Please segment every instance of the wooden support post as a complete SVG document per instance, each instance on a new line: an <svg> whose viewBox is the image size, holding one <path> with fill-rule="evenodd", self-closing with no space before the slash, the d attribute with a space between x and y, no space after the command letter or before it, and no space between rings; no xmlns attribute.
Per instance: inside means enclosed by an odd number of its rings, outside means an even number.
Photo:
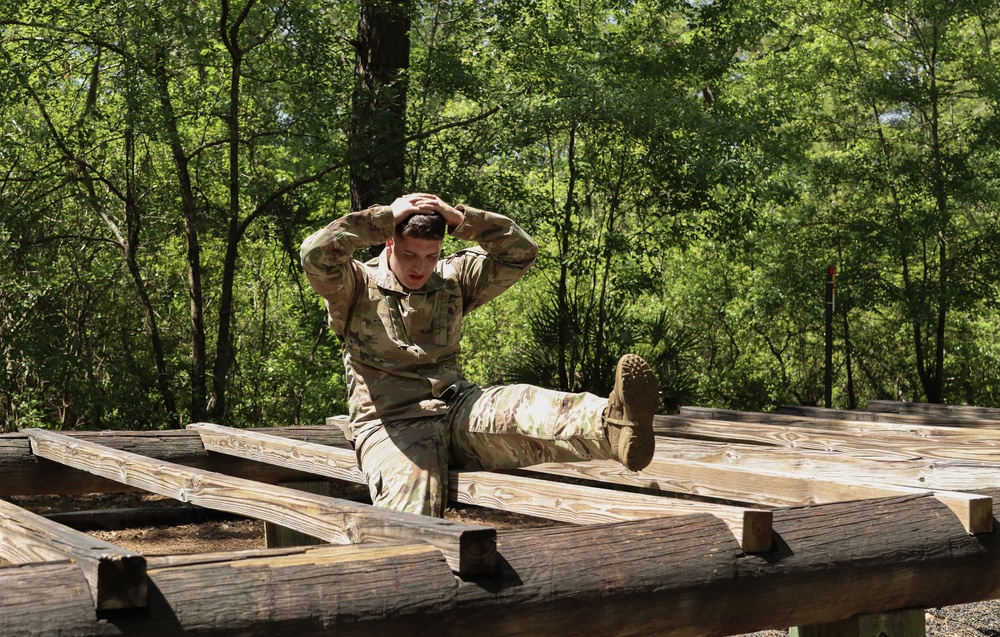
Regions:
<svg viewBox="0 0 1000 637"><path fill-rule="evenodd" d="M265 522L264 526L265 532L265 547L270 548L276 548L302 546L312 546L326 544L323 540L271 522ZM324 496L330 496L329 481L299 481L297 482L281 482L278 486L289 488Z"/></svg>
<svg viewBox="0 0 1000 637"><path fill-rule="evenodd" d="M922 637L926 636L925 613L924 609L907 609L898 611L857 616L838 622L801 627L792 627L789 632L789 637Z"/></svg>
<svg viewBox="0 0 1000 637"><path fill-rule="evenodd" d="M388 541L426 541L441 550L450 566L460 575L478 575L496 572L496 531L490 528L376 508L372 506L259 483L161 461L44 430L26 430L36 455L113 480L186 502L277 523L327 541L341 544Z"/></svg>
<svg viewBox="0 0 1000 637"><path fill-rule="evenodd" d="M703 513L709 513L722 519L733 532L745 552L759 552L771 550L771 511L595 488L515 475L468 471L450 471L449 476L449 498L453 501L578 524L594 524ZM206 449L297 469L337 479L365 483L356 462L355 453L351 450L286 439L256 431L242 430L204 423L187 425L202 435Z"/></svg>
<svg viewBox="0 0 1000 637"><path fill-rule="evenodd" d="M104 610L145 607L147 598L146 560L143 556L69 528L0 499L0 557L16 563L44 562L71 559L78 565L90 587L96 609Z"/></svg>

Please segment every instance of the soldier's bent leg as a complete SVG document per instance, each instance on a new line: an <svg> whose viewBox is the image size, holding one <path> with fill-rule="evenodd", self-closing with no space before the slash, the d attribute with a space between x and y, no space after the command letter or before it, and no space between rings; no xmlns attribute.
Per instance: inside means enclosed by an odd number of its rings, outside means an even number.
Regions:
<svg viewBox="0 0 1000 637"><path fill-rule="evenodd" d="M464 468L489 470L521 467L544 462L567 462L612 458L602 417L608 400L589 393L571 394L522 384L507 386L494 386L470 390L453 405L448 416L451 432L451 451L456 464Z"/></svg>
<svg viewBox="0 0 1000 637"><path fill-rule="evenodd" d="M390 422L371 430L358 442L357 451L359 465L367 481L374 505L394 510L443 517L446 500L447 476L447 435L445 423L434 417Z"/></svg>

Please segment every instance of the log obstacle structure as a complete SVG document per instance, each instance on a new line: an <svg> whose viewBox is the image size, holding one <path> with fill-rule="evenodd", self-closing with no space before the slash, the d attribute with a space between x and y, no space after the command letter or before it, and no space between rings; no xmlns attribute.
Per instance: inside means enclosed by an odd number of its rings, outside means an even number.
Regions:
<svg viewBox="0 0 1000 637"><path fill-rule="evenodd" d="M867 412L788 407L767 414L694 408L656 418L657 444L653 464L636 474L612 462L545 464L514 472L451 471L448 496L452 502L517 512L561 522L557 527L510 531L386 511L364 504L277 486L288 481L363 482L352 450L335 420L326 426L239 430L200 422L172 432L55 432L31 430L0 436L0 496L148 491L207 508L259 519L324 540L320 545L190 555L143 556L100 541L0 500L0 556L14 564L0 567L0 635L469 635L726 635L793 626L796 634L922 635L922 608L1000 598L1000 529L994 528L994 498L1000 495L1000 411L879 401Z"/></svg>

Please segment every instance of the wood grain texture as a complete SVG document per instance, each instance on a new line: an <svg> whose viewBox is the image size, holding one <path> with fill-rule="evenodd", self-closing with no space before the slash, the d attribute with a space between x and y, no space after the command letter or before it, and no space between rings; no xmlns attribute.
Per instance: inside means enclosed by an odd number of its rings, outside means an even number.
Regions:
<svg viewBox="0 0 1000 637"><path fill-rule="evenodd" d="M769 510L754 509L711 503L561 483L515 475L486 472L450 472L449 493L459 502L503 510L576 524L598 524L694 514L709 514L717 517L728 526L743 551L758 552L771 550L771 514Z"/></svg>
<svg viewBox="0 0 1000 637"><path fill-rule="evenodd" d="M370 506L194 469L42 430L27 430L34 454L110 479L185 502L272 522L330 542L347 543L394 540L425 540L442 551L456 572L467 574L491 572L495 569L495 529L386 510Z"/></svg>
<svg viewBox="0 0 1000 637"><path fill-rule="evenodd" d="M752 423L801 428L807 431L816 430L882 435L905 438L929 438L947 444L957 442L977 445L984 444L988 448L995 449L1000 432L996 421L982 421L984 427L956 426L955 420L944 420L906 415L826 409L815 407L783 406L780 413L763 413L703 408L682 407L682 413L677 416L658 417L660 431L669 436L666 426L674 418L689 418L730 422Z"/></svg>
<svg viewBox="0 0 1000 637"><path fill-rule="evenodd" d="M402 637L512 637L518 635L577 637L582 634L677 637L732 634L840 621L854 615L969 602L1000 597L1000 540L997 533L969 537L942 504L930 496L908 496L774 511L775 549L765 554L747 554L740 551L728 529L715 516L697 515L604 525L563 527L500 533L498 539L500 567L496 575L455 579L438 552L388 544L173 557L149 559L150 597L147 610L98 621L90 609L90 625L69 613L31 614L18 635L208 635L226 637L238 635L311 637L315 635ZM73 608L73 593L54 585L45 608ZM0 592L9 590L0 568ZM355 556L335 553L344 549L358 552ZM89 595L84 583L75 595ZM366 550L385 551L379 557Z"/></svg>
<svg viewBox="0 0 1000 637"><path fill-rule="evenodd" d="M20 563L72 560L78 565L90 587L95 608L102 610L145 607L147 593L146 560L143 556L69 528L0 499L0 556L11 562Z"/></svg>
<svg viewBox="0 0 1000 637"><path fill-rule="evenodd" d="M962 436L960 430L954 435L935 436L925 432L920 435L898 429L888 431L875 429L849 431L816 427L817 421L799 419L787 424L761 424L745 420L734 422L677 416L658 416L653 427L657 434L674 438L689 438L701 440L732 442L833 451L852 451L874 457L896 458L909 457L994 462L1000 462L1000 432L974 437Z"/></svg>
<svg viewBox="0 0 1000 637"><path fill-rule="evenodd" d="M770 515L767 511L573 485L536 478L476 471L450 471L448 500L578 524L594 524L698 513L710 513L725 521L746 551L765 551L769 549L771 540ZM198 422L187 427L201 434L206 449L298 469L332 478L365 483L353 451L301 441L285 440L257 431L252 432Z"/></svg>
<svg viewBox="0 0 1000 637"><path fill-rule="evenodd" d="M930 490L852 479L846 471L838 477L816 477L808 470L777 466L729 466L711 462L700 462L670 457L669 443L663 443L666 451L661 450L659 442L657 452L649 466L640 472L630 472L614 461L593 461L586 463L548 463L530 467L530 471L597 480L658 491L679 493L762 506L781 507L828 503L903 495L927 494ZM934 490L933 495L947 505L970 534L992 532L992 499L986 495Z"/></svg>
<svg viewBox="0 0 1000 637"><path fill-rule="evenodd" d="M881 400L870 400L867 405L868 411L896 412L894 413L942 416L963 420L968 419L977 420L981 419L994 420L1000 420L1000 408L983 407L966 405L949 405Z"/></svg>
<svg viewBox="0 0 1000 637"><path fill-rule="evenodd" d="M90 587L78 565L71 561L52 562L0 566L0 635L13 637L56 636L63 635L77 637L103 637L118 634L113 627L97 620Z"/></svg>
<svg viewBox="0 0 1000 637"><path fill-rule="evenodd" d="M271 484L283 481L308 480L308 475L291 469L208 453L205 449L198 434L192 431L179 430L158 432L64 432L68 437L95 442L110 447L176 463L198 469L204 469ZM0 496L91 493L133 491L139 489L127 485L37 457L32 454L27 433L0 434ZM342 433L338 429L319 426L303 427L277 427L268 429L273 435L325 444L345 444Z"/></svg>

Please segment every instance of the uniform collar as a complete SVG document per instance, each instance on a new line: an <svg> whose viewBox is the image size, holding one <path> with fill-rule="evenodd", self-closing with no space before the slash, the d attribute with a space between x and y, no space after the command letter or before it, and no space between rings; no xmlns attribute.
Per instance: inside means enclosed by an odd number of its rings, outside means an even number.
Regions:
<svg viewBox="0 0 1000 637"><path fill-rule="evenodd" d="M417 293L426 293L439 289L444 283L444 278L440 275L441 265L440 260L429 278L419 290L408 290L402 286L395 275L391 270L388 263L388 250L384 248L377 258L369 261L368 265L376 268L375 284L382 289L402 294Z"/></svg>

